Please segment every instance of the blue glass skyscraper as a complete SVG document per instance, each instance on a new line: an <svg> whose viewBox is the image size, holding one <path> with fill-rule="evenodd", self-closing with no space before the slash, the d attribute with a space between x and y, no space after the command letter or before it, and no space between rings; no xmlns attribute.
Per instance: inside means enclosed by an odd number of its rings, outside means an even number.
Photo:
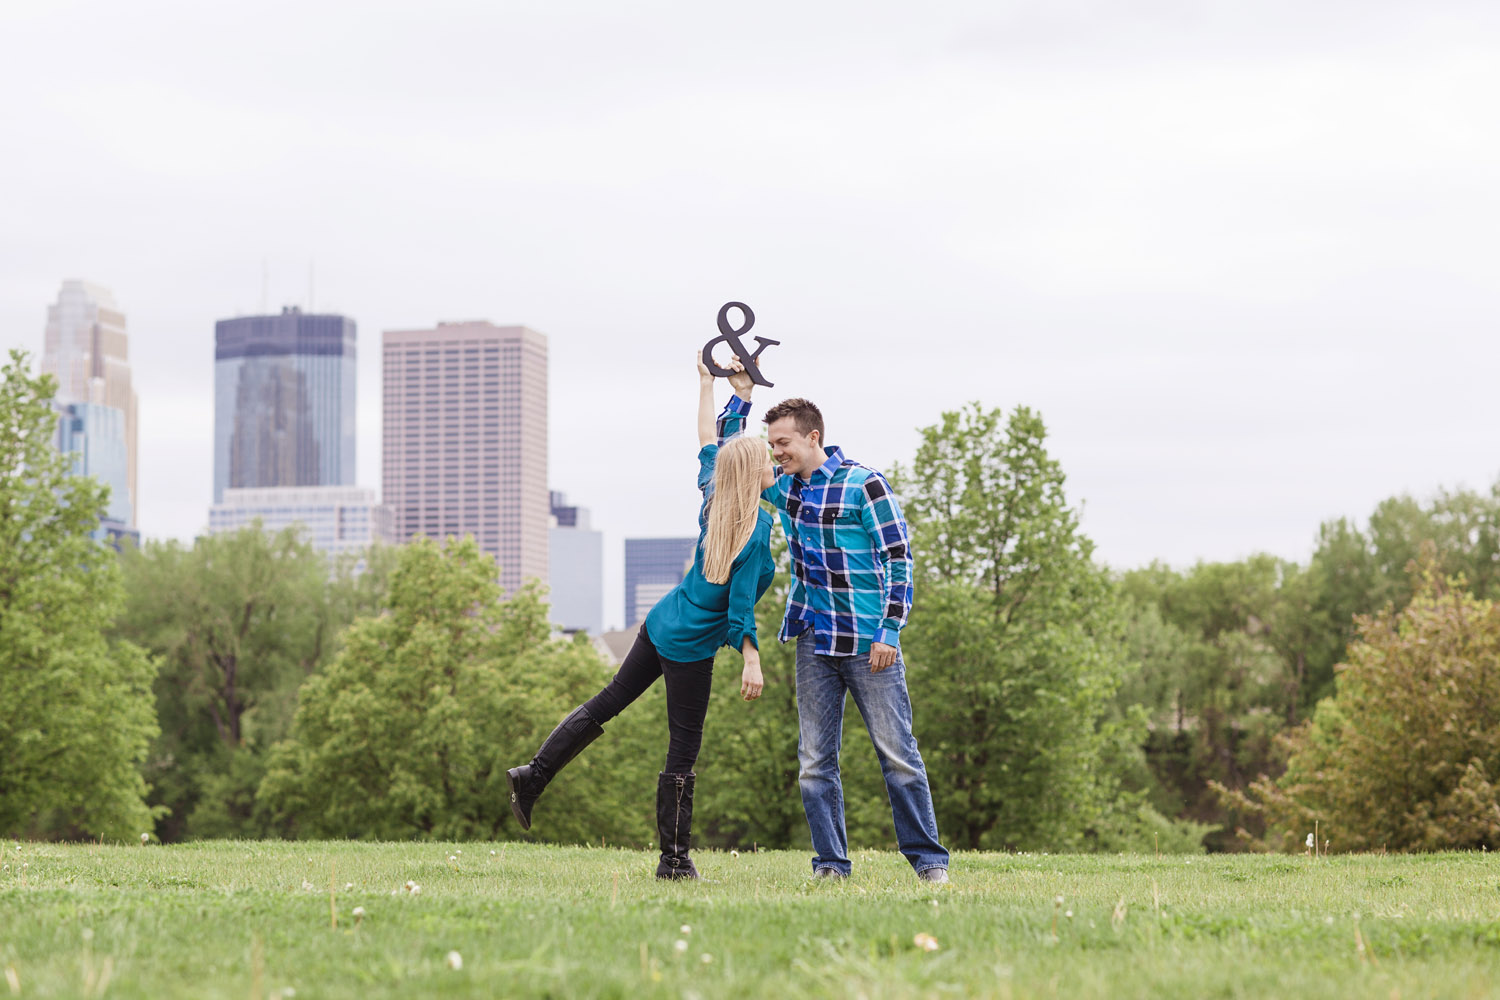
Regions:
<svg viewBox="0 0 1500 1000"><path fill-rule="evenodd" d="M337 315L311 315L289 306L279 315L243 317L216 323L214 503L222 502L225 488L355 485L356 326L352 319Z"/></svg>
<svg viewBox="0 0 1500 1000"><path fill-rule="evenodd" d="M684 579L693 562L697 541L696 537L676 538L625 539L625 622L628 627L644 620L651 608L669 591Z"/></svg>

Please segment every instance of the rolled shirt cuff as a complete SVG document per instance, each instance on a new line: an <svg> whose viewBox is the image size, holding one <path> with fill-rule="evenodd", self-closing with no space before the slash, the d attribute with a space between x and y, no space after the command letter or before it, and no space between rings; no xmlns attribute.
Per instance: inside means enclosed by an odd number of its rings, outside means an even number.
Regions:
<svg viewBox="0 0 1500 1000"><path fill-rule="evenodd" d="M893 626L889 623L883 623L881 627L877 628L872 637L872 641L896 647L899 651L900 645L900 626Z"/></svg>

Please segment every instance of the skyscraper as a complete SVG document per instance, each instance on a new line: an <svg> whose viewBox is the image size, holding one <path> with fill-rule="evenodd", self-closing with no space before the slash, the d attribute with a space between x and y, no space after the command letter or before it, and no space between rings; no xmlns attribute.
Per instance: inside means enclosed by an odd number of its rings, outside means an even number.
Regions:
<svg viewBox="0 0 1500 1000"><path fill-rule="evenodd" d="M553 490L550 495L552 525L549 530L549 581L550 621L564 631L582 631L597 637L603 630L603 532L592 530L588 508L568 504L565 494Z"/></svg>
<svg viewBox="0 0 1500 1000"><path fill-rule="evenodd" d="M546 336L523 326L497 326L486 321L440 323L436 328L385 332L383 342L383 500L391 509L398 542L419 534L437 539L473 534L482 549L498 558L501 586L512 592L528 579L548 580L547 389L548 346Z"/></svg>
<svg viewBox="0 0 1500 1000"><path fill-rule="evenodd" d="M355 485L356 325L345 316L304 314L296 307L287 307L280 315L241 317L216 323L214 503L220 503L227 488Z"/></svg>
<svg viewBox="0 0 1500 1000"><path fill-rule="evenodd" d="M49 307L41 371L57 378L58 390L55 401L71 423L65 432L82 434L88 426L88 449L64 447L79 454L77 472L84 475L95 475L112 485L111 513L125 513L124 525L135 527L139 511L138 468L138 399L131 382L125 319L108 289L82 280L64 280L57 302ZM109 472L105 473L90 466L90 456L108 455ZM118 419L91 410L97 406L118 410ZM85 404L90 410L69 412L67 407ZM117 441L108 443L104 435L116 435Z"/></svg>
<svg viewBox="0 0 1500 1000"><path fill-rule="evenodd" d="M697 537L675 538L627 539L625 545L625 620L627 627L641 622L657 601L684 579L693 562Z"/></svg>

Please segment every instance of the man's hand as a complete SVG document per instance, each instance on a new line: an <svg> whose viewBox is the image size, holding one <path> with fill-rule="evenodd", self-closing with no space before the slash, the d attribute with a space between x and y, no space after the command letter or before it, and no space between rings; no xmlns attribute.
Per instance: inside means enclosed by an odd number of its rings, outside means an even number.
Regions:
<svg viewBox="0 0 1500 1000"><path fill-rule="evenodd" d="M764 684L762 673L758 661L747 660L742 673L741 697L747 701L752 701L758 698L762 693Z"/></svg>
<svg viewBox="0 0 1500 1000"><path fill-rule="evenodd" d="M739 397L749 402L753 390L754 382L737 355L733 355L727 367L735 372L727 378L729 383Z"/></svg>
<svg viewBox="0 0 1500 1000"><path fill-rule="evenodd" d="M896 662L898 651L896 647L880 642L872 642L869 653L869 659L872 673L879 672L891 666Z"/></svg>

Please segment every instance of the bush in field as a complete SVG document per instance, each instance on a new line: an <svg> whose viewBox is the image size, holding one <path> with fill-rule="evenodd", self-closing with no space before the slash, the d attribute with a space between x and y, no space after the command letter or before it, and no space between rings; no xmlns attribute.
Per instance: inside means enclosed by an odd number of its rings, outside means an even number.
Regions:
<svg viewBox="0 0 1500 1000"><path fill-rule="evenodd" d="M403 548L391 580L387 614L356 620L332 664L303 684L290 738L274 747L259 794L264 804L301 836L412 839L494 838L519 833L511 820L504 770L524 761L567 710L599 688L610 673L589 644L552 639L544 602L529 587L503 600L493 560L468 539L443 546L419 539ZM547 795L567 805L545 813L548 839L581 840L624 835L649 822L648 780L595 773L615 756L587 752L571 765ZM623 819L620 796L627 792L647 803ZM585 794L567 794L568 783L591 777Z"/></svg>
<svg viewBox="0 0 1500 1000"><path fill-rule="evenodd" d="M1359 619L1357 636L1337 674L1336 695L1320 703L1311 721L1282 738L1289 760L1285 774L1274 780L1262 776L1246 795L1224 791L1237 806L1264 812L1269 847L1298 851L1316 823L1335 851L1493 849L1500 845L1500 649L1500 605L1441 582L1429 565L1411 602L1405 608Z"/></svg>

